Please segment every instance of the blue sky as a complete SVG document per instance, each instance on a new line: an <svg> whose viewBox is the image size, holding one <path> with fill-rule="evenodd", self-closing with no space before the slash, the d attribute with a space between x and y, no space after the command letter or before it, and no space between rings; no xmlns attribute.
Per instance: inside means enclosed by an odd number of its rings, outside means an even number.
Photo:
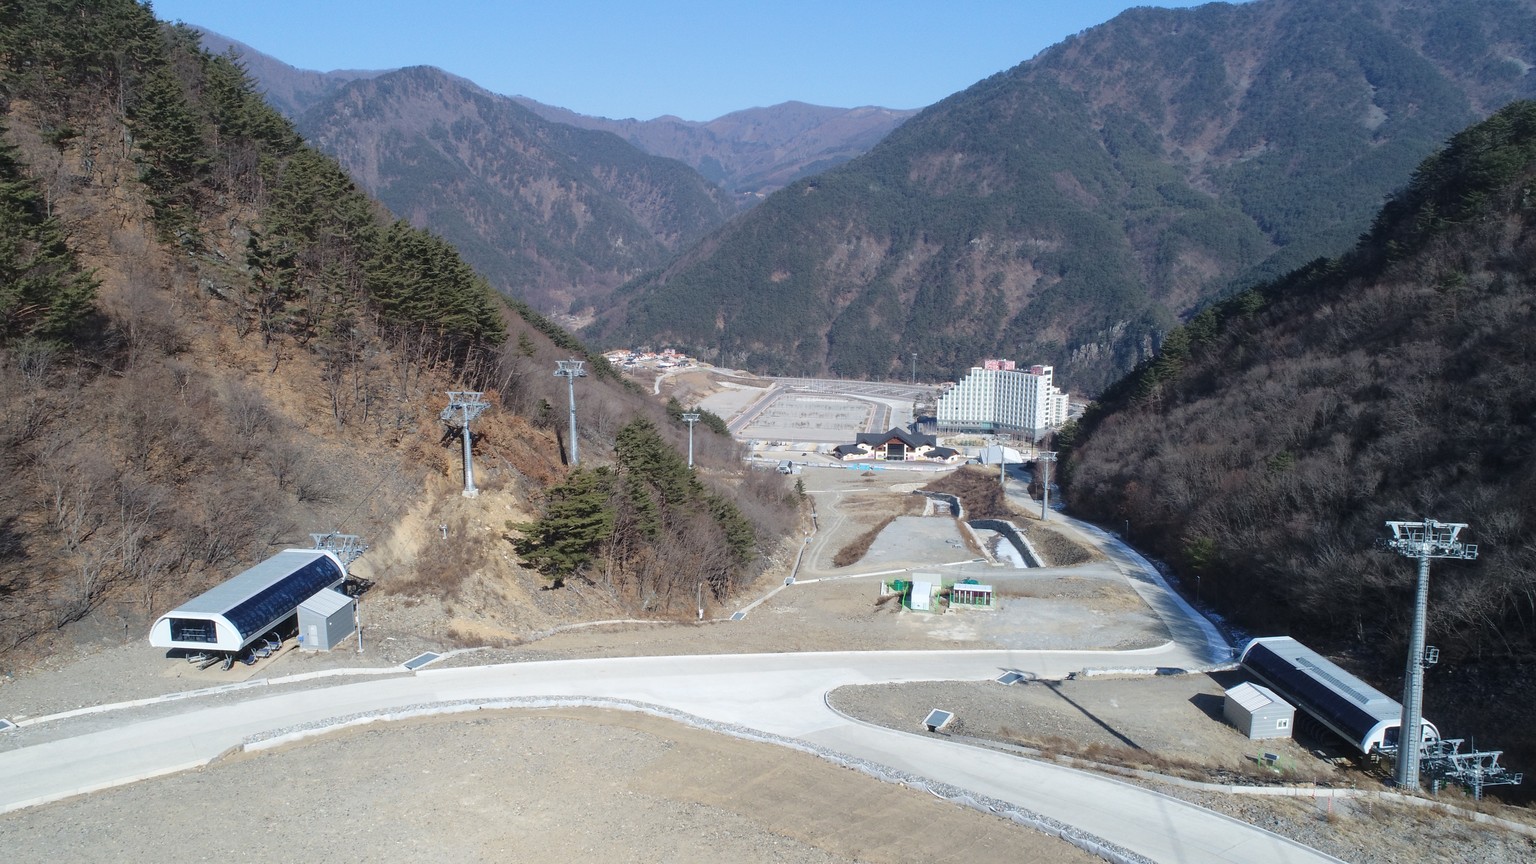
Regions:
<svg viewBox="0 0 1536 864"><path fill-rule="evenodd" d="M153 0L156 15L212 29L299 68L323 70L435 65L498 93L524 96L591 115L648 119L665 113L703 121L736 110L794 100L832 106L922 107L1025 60L1064 37L1103 22L1130 6L1188 7L1203 0L809 0L646 0L539 0Z"/></svg>

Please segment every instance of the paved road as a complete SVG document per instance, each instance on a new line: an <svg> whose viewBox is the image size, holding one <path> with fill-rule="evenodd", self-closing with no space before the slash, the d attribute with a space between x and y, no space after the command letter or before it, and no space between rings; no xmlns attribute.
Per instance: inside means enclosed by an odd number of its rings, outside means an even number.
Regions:
<svg viewBox="0 0 1536 864"><path fill-rule="evenodd" d="M205 764L250 737L336 718L434 703L521 697L588 697L632 700L672 708L707 720L733 724L793 738L994 797L1079 828L1159 862L1307 862L1332 860L1271 834L1177 800L1092 774L960 746L934 737L905 734L849 720L826 707L824 693L840 685L919 680L992 678L1006 670L1028 671L1047 678L1091 666L1191 665L1201 659L1173 642L1161 647L1132 652L875 652L657 657L563 661L424 671L410 677L370 681L252 700L241 704L201 709L0 754L0 812Z"/></svg>

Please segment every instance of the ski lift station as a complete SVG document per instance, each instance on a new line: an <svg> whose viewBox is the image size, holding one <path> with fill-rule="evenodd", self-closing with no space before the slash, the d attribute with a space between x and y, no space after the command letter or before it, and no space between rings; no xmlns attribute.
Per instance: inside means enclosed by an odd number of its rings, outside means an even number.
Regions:
<svg viewBox="0 0 1536 864"><path fill-rule="evenodd" d="M156 648L237 653L297 616L302 605L327 592L350 601L336 590L346 578L346 569L337 554L325 549L291 549L280 552L161 616L150 629L150 644ZM336 603L309 604L322 616L332 616L341 610ZM327 626L325 642L330 643L333 634Z"/></svg>
<svg viewBox="0 0 1536 864"><path fill-rule="evenodd" d="M1245 648L1240 661L1243 668L1279 696L1365 754L1395 750L1398 743L1402 709L1399 703L1290 637L1265 637L1252 640ZM1439 730L1426 719L1422 724L1422 738L1426 741L1440 739Z"/></svg>

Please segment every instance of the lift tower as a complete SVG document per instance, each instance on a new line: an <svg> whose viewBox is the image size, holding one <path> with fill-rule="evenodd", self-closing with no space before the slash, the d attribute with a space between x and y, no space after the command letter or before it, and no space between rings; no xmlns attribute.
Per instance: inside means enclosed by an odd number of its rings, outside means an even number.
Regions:
<svg viewBox="0 0 1536 864"><path fill-rule="evenodd" d="M579 465L579 456L577 436L576 411L576 406L574 394L574 380L578 377L586 377L588 373L583 369L585 361L572 359L557 361L557 371L553 374L557 377L565 377L568 383L569 403L569 433L570 441L569 450L570 462L573 467Z"/></svg>
<svg viewBox="0 0 1536 864"><path fill-rule="evenodd" d="M1465 523L1440 523L1433 520L1419 522L1387 521L1394 537L1380 542L1384 548L1419 561L1415 605L1405 675L1404 695L1399 730L1395 782L1400 789L1415 790L1419 789L1419 767L1423 748L1422 731L1423 670L1437 659L1425 648L1425 629L1429 576L1429 563L1432 558L1476 559L1477 546L1457 542L1458 532L1467 527Z"/></svg>
<svg viewBox="0 0 1536 864"><path fill-rule="evenodd" d="M477 497L478 491L474 484L472 462L472 442L470 428L470 423L489 407L489 403L482 401L483 392L448 391L449 405L441 412L440 419L449 424L457 423L461 427L464 464L464 488L462 493L464 497Z"/></svg>
<svg viewBox="0 0 1536 864"><path fill-rule="evenodd" d="M1050 473L1050 464L1057 460L1058 452L1050 451L1039 451L1037 458L1037 463L1041 469L1042 493L1042 512L1041 517L1042 521L1048 521L1049 505Z"/></svg>
<svg viewBox="0 0 1536 864"><path fill-rule="evenodd" d="M694 426L700 419L700 413L689 412L681 414L681 419L688 424L689 430L688 466L691 470L694 466Z"/></svg>

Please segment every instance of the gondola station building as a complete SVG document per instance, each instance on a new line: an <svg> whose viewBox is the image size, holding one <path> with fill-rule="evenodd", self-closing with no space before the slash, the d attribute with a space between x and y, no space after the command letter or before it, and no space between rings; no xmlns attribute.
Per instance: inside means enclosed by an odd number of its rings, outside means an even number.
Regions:
<svg viewBox="0 0 1536 864"><path fill-rule="evenodd" d="M306 604L323 615L338 616L344 626L355 624L354 600L338 593L347 573L340 559L331 551L315 549L290 549L281 552L214 587L158 618L150 630L150 645L160 648L231 654L241 652L275 630L289 630ZM327 635L335 636L335 626L315 627L311 641ZM329 649L334 638L313 647ZM301 644L307 633L299 632Z"/></svg>

